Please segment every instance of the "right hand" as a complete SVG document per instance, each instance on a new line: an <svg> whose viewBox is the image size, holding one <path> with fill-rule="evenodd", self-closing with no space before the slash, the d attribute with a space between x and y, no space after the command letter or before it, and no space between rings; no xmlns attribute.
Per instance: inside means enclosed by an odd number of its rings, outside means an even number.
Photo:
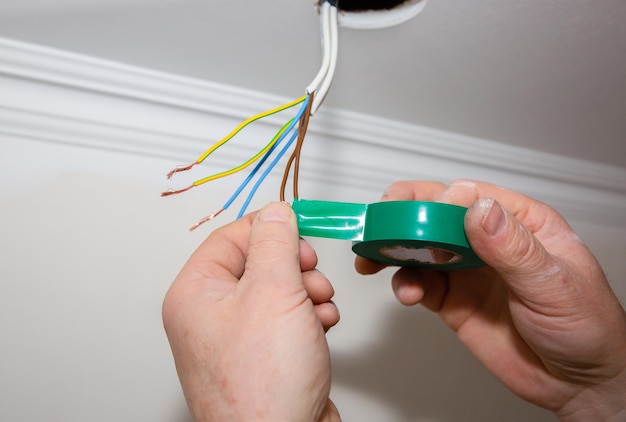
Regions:
<svg viewBox="0 0 626 422"><path fill-rule="evenodd" d="M438 314L482 363L509 389L526 400L553 411L564 420L626 420L626 314L610 287L597 261L561 216L547 205L520 194L490 184L465 180L446 185L432 182L399 182L388 188L382 200L421 200L451 203L469 207L465 220L465 231L472 248L489 267L479 269L446 272L402 267L392 278L393 289L399 301L407 306L419 303ZM358 257L355 265L359 272L370 275L384 266Z"/></svg>
<svg viewBox="0 0 626 422"><path fill-rule="evenodd" d="M185 397L195 420L244 421L274 421L293 420L338 421L339 415L329 396L331 380L330 356L325 332L339 321L339 313L331 298L334 291L328 279L316 269L317 257L312 247L299 238L295 215L288 204L274 203L214 231L187 261L168 291L163 304L163 319Z"/></svg>

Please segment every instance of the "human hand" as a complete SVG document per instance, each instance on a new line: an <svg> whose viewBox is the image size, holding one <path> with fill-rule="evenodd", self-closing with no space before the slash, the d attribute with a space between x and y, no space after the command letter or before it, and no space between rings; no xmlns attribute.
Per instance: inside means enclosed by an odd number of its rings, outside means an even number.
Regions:
<svg viewBox="0 0 626 422"><path fill-rule="evenodd" d="M261 421L294 420L340 420L337 411L329 399L330 383L330 357L324 332L339 321L338 310L331 301L333 290L328 280L316 270L317 258L313 249L305 242L299 239L295 216L288 205L274 202L259 211L214 231L190 258L168 291L163 304L163 320L187 403L195 420Z"/></svg>
<svg viewBox="0 0 626 422"><path fill-rule="evenodd" d="M547 205L520 194L490 184L465 180L446 185L432 182L399 182L388 188L382 200L419 200L451 203L469 207L465 220L466 236L473 249L489 267L472 270L441 272L426 269L402 268L392 277L392 286L399 301L406 305L421 304L439 315L481 362L507 387L522 398L554 412L563 420L626 420L626 314L611 289L597 261L560 215ZM360 273L373 274L384 266L358 257L355 266Z"/></svg>

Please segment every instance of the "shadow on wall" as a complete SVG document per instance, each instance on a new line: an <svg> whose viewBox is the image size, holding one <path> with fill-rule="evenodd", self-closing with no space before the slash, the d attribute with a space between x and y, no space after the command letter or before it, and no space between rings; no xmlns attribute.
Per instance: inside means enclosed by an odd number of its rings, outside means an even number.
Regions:
<svg viewBox="0 0 626 422"><path fill-rule="evenodd" d="M418 420L439 421L556 421L555 417L550 413L522 401L507 390L473 358L456 337L435 315L417 309L397 306L391 308L381 331L372 336L376 339L371 346L357 351L333 351L333 383L357 391L387 405L395 412L394 421L414 421Z"/></svg>

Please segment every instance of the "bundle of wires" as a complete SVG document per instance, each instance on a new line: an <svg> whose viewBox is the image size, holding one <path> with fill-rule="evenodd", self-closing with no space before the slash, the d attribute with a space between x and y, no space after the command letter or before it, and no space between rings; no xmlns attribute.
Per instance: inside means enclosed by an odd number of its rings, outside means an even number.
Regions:
<svg viewBox="0 0 626 422"><path fill-rule="evenodd" d="M280 113L299 105L298 112L282 126L272 139L255 155L243 163L231 169L199 179L186 188L163 192L160 196L167 196L181 193L210 181L235 174L256 163L252 170L231 196L218 211L200 220L189 229L192 230L215 217L230 207L251 182L256 179L237 215L237 219L244 215L246 210L261 184L288 151L293 150L286 164L280 189L280 200L284 202L286 184L293 166L293 196L298 199L298 176L301 152L310 117L317 111L327 94L333 78L337 61L338 41L337 7L336 0L323 0L320 5L320 29L323 57L320 69L302 97L273 109L260 113L245 120L225 137L209 148L193 163L173 169L167 175L168 179L178 172L190 170L204 161L219 148L227 143L249 124L271 115ZM261 175L256 176L262 170Z"/></svg>

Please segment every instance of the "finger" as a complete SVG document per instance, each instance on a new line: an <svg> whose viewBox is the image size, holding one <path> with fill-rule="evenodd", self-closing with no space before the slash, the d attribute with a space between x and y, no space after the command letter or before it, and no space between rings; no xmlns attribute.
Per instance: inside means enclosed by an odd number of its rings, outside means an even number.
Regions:
<svg viewBox="0 0 626 422"><path fill-rule="evenodd" d="M448 290L448 280L444 273L436 271L405 267L398 270L392 278L392 287L395 295L400 303L407 306L411 306L419 303L428 309L435 312L439 312L446 297Z"/></svg>
<svg viewBox="0 0 626 422"><path fill-rule="evenodd" d="M295 214L287 203L271 203L260 210L252 222L244 272L240 282L241 290L258 283L265 287L269 281L274 289L297 287L303 289L300 262L300 241Z"/></svg>
<svg viewBox="0 0 626 422"><path fill-rule="evenodd" d="M314 306L317 315L320 321L325 332L326 332L338 323L340 319L340 315L338 309L332 300L328 302L322 303Z"/></svg>
<svg viewBox="0 0 626 422"><path fill-rule="evenodd" d="M533 233L527 228L511 213L506 210L496 201L490 198L484 198L477 201L467 212L465 222L466 233L473 250L502 277L510 289L529 306L536 306L544 303L553 306L561 301L564 284L564 270L562 262L551 255ZM544 215L543 219L557 218Z"/></svg>
<svg viewBox="0 0 626 422"><path fill-rule="evenodd" d="M435 194L433 198L436 202L441 202L459 205L469 207L475 200L486 196L496 198L506 205L512 205L515 201L522 200L527 201L531 199L516 192L508 190L499 186L485 182L467 179L457 179L452 182L442 191Z"/></svg>
<svg viewBox="0 0 626 422"><path fill-rule="evenodd" d="M235 284L243 274L251 224L256 212L247 215L236 221L232 222L213 231L193 253L178 275L175 283L200 280L207 282L214 280L230 281ZM198 288L205 287L200 284Z"/></svg>
<svg viewBox="0 0 626 422"><path fill-rule="evenodd" d="M302 277L304 285L309 297L314 304L318 304L330 301L334 294L334 290L329 280L320 272L316 270L306 272L302 273Z"/></svg>
<svg viewBox="0 0 626 422"><path fill-rule="evenodd" d="M333 402L329 399L328 400L327 404L322 413L318 419L318 420L323 421L333 421L340 420L339 413L336 407Z"/></svg>
<svg viewBox="0 0 626 422"><path fill-rule="evenodd" d="M340 317L339 312L335 304L331 300L334 294L334 290L329 280L320 272L316 270L305 272L302 273L303 283L310 299L314 304L314 308L319 319L325 331L328 331L330 328L338 323Z"/></svg>
<svg viewBox="0 0 626 422"><path fill-rule="evenodd" d="M428 201L432 200L433 196L445 190L446 189L446 185L440 182L426 181L402 181L391 184L385 191L381 199L382 201L403 200L413 200Z"/></svg>
<svg viewBox="0 0 626 422"><path fill-rule="evenodd" d="M546 217L557 217L550 220L551 226L559 230L571 230L568 224L555 212L547 205L525 195L493 184L472 180L460 179L454 181L443 191L434 196L434 201L469 207L480 198L494 198L505 208L534 233L540 231L546 224Z"/></svg>
<svg viewBox="0 0 626 422"><path fill-rule="evenodd" d="M207 303L219 300L231 291L243 272L251 222L250 215L213 231L195 251L181 270L167 292L162 305L162 318L167 332L180 332L177 328L185 318L185 312L192 312L194 303L204 307Z"/></svg>
<svg viewBox="0 0 626 422"><path fill-rule="evenodd" d="M359 256L356 256L354 265L356 270L359 274L368 275L374 274L379 272L388 266L385 264L369 260Z"/></svg>
<svg viewBox="0 0 626 422"><path fill-rule="evenodd" d="M409 268L405 267L398 270L392 277L391 282L393 291L398 301L405 306L412 306L418 304L423 299L425 291L425 283L422 279L418 270L413 268Z"/></svg>
<svg viewBox="0 0 626 422"><path fill-rule="evenodd" d="M301 238L299 244L300 242L300 261L301 271L304 272L312 270L317 266L318 260L317 255L315 251L311 245L305 240Z"/></svg>

